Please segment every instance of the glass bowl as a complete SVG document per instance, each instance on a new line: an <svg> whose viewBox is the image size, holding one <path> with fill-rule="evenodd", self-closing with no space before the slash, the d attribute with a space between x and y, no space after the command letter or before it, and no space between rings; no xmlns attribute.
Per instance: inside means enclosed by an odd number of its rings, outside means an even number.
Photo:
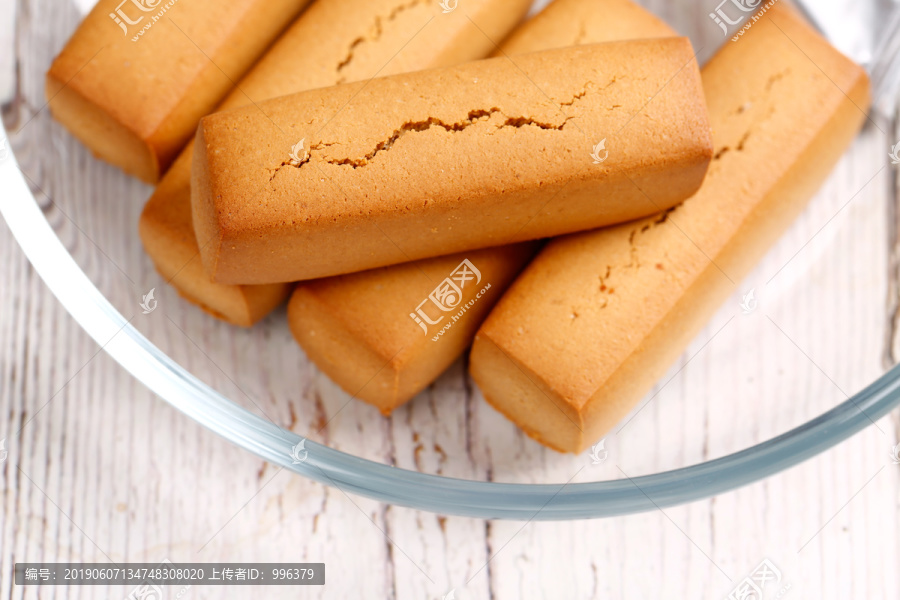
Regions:
<svg viewBox="0 0 900 600"><path fill-rule="evenodd" d="M485 403L467 376L463 358L434 384L388 419L340 390L312 366L290 336L282 308L251 330L240 330L213 319L178 297L153 270L135 234L137 217L151 189L95 160L42 109L32 114L5 114L15 134L0 129L0 212L33 267L70 314L113 359L167 403L217 434L279 467L345 491L393 504L446 514L528 520L572 519L627 514L698 500L759 480L818 454L881 419L900 403L900 370L894 365L891 293L894 200L890 166L884 167L892 133L886 126L867 125L802 216L743 283L656 387L592 454L561 455L537 445ZM660 2L652 8L693 39L695 47L712 48L718 42L717 29ZM25 68L25 95L43 98L43 72L66 38L64 34ZM146 315L139 303L152 288L159 307ZM758 303L749 311L742 299L752 289ZM70 28L77 24L78 14L71 9Z"/></svg>

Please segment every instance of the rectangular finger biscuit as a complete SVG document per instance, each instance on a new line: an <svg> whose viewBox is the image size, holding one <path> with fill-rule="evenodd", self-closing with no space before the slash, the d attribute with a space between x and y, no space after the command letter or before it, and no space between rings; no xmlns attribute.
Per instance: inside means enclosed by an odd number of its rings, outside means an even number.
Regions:
<svg viewBox="0 0 900 600"><path fill-rule="evenodd" d="M462 253L298 284L289 304L288 317L292 331L310 359L348 393L379 408L385 415L408 401L433 381L468 347L478 326L537 247L533 242ZM667 37L675 34L664 22L628 0L556 0L543 11L519 28L497 52L508 56L559 47L629 38ZM466 260L480 273L479 281L459 289L459 298L449 306L442 298L456 290L444 281L452 276ZM461 315L459 305L467 309Z"/></svg>
<svg viewBox="0 0 900 600"><path fill-rule="evenodd" d="M298 286L288 306L288 319L294 336L317 366L353 396L374 405L386 415L427 386L468 347L478 327L503 292L537 249L537 241L441 257L308 282Z"/></svg>
<svg viewBox="0 0 900 600"><path fill-rule="evenodd" d="M715 159L699 192L681 205L653 217L607 229L567 236L550 242L509 289L478 332L471 352L470 371L488 401L537 441L559 451L580 452L601 437L626 414L668 368L720 304L806 204L861 127L870 98L866 72L834 49L792 10L776 4L735 43L728 42L702 71L716 147Z"/></svg>
<svg viewBox="0 0 900 600"><path fill-rule="evenodd" d="M467 250L544 237L633 219L676 204L698 189L712 154L708 121L693 50L686 38L661 38L565 48L517 56L515 63L504 57L305 92L205 117L198 128L191 182L194 225L205 268L215 282L253 284L312 279Z"/></svg>
<svg viewBox="0 0 900 600"><path fill-rule="evenodd" d="M465 10L442 15L439 3L424 0L405 2L394 0L330 0L315 3L290 27L218 108L225 110L300 91L366 79L378 74L390 74L449 65L485 56L493 47L490 39L502 39L524 15L531 3L527 0L468 0ZM287 297L290 287L287 283L252 286L214 283L203 270L192 222L190 200L190 173L192 147L190 143L163 178L142 212L139 229L144 246L160 273L186 298L218 317L238 325L249 326L267 314Z"/></svg>
<svg viewBox="0 0 900 600"><path fill-rule="evenodd" d="M194 133L198 119L209 113L277 36L297 15L309 0L101 0L85 18L51 66L46 76L46 93L51 114L98 157L149 183L155 183Z"/></svg>

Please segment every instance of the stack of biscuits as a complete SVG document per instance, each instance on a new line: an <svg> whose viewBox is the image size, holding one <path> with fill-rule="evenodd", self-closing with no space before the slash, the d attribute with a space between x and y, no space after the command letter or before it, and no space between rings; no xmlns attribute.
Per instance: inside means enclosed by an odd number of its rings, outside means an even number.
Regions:
<svg viewBox="0 0 900 600"><path fill-rule="evenodd" d="M140 237L157 270L183 297L218 318L248 328L287 301L289 326L308 357L348 393L388 414L417 395L468 349L470 372L487 401L537 441L560 452L581 452L606 434L639 401L809 200L861 127L870 101L865 71L836 50L785 3L772 6L735 42L727 42L700 72L691 43L631 0L557 0L523 23L531 0L315 0L194 0L182 2L101 0L51 66L46 82L51 113L99 157L156 186L139 220Z"/></svg>

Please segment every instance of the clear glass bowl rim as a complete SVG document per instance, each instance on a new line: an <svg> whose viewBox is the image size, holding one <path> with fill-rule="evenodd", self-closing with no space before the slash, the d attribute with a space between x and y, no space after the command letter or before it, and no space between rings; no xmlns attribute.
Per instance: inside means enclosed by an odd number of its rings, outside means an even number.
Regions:
<svg viewBox="0 0 900 600"><path fill-rule="evenodd" d="M894 366L863 390L827 412L783 434L733 454L683 468L632 478L622 471L623 479L587 483L519 484L463 480L402 469L364 459L306 440L303 460L294 460L293 446L305 439L248 411L196 378L143 336L98 290L66 249L50 225L20 171L11 148L0 162L0 212L34 269L80 326L116 361L154 393L203 426L269 462L326 485L388 503L439 513L490 519L557 520L606 517L647 511L703 499L743 486L782 471L828 449L868 426L900 405L900 365ZM7 139L5 128L0 124L0 139Z"/></svg>

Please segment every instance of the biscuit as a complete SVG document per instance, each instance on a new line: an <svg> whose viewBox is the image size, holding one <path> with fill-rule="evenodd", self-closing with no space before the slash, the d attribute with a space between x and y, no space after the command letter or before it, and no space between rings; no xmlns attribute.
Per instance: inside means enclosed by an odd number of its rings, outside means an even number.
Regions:
<svg viewBox="0 0 900 600"><path fill-rule="evenodd" d="M699 188L713 150L695 55L687 38L659 38L564 48L517 56L515 63L504 57L304 92L205 117L198 126L191 182L193 219L204 267L216 283L254 284L313 279L457 252L567 233L630 220L677 204Z"/></svg>
<svg viewBox="0 0 900 600"><path fill-rule="evenodd" d="M194 133L199 118L209 113L288 24L297 16L309 0L101 0L79 26L50 67L46 77L46 93L51 114L98 157L149 183L156 183Z"/></svg>
<svg viewBox="0 0 900 600"><path fill-rule="evenodd" d="M354 397L374 405L386 415L425 388L468 347L479 325L507 287L537 249L536 241L430 259L303 283L294 291L288 306L288 320L294 336L317 366Z"/></svg>
<svg viewBox="0 0 900 600"><path fill-rule="evenodd" d="M802 20L794 10L776 4L736 42L727 42L704 69L702 75L716 146L715 157L700 191L681 205L653 217L607 229L571 235L550 242L508 290L477 333L470 358L470 372L490 404L542 444L559 451L580 452L608 432L660 378L721 303L807 203L861 127L869 101L869 81L863 69L842 55Z"/></svg>

